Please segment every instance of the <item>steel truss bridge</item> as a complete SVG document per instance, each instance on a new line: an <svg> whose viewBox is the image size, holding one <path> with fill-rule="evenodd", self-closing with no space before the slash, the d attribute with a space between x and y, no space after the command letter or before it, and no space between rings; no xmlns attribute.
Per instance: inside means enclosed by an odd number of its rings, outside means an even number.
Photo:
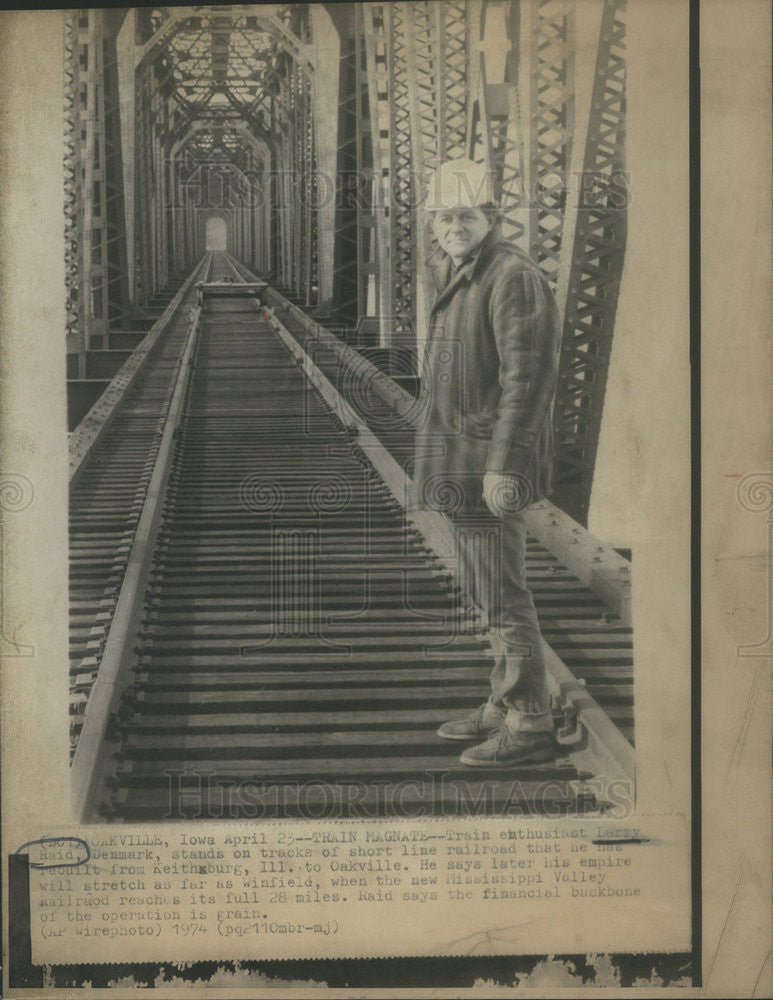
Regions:
<svg viewBox="0 0 773 1000"><path fill-rule="evenodd" d="M370 810L388 812L374 790L407 780L430 810L461 808L459 795L525 813L608 805L610 781L633 778L632 654L629 562L586 530L625 249L625 0L420 1L405 3L251 5L72 10L64 15L67 334L71 480L71 708L74 784L80 813L88 817L245 816L244 781L286 791L302 778L335 787L335 809L347 814L347 780ZM517 792L500 775L467 775L433 736L438 720L485 697L489 665L485 613L466 604L460 548L493 544L495 521L419 515L406 507L422 338L430 301L424 262L433 249L420 207L432 169L454 155L472 157L494 172L507 235L537 260L553 285L563 320L554 496L529 511L529 572L543 626L565 757L525 774ZM283 795L273 815L302 815L305 805Z"/></svg>

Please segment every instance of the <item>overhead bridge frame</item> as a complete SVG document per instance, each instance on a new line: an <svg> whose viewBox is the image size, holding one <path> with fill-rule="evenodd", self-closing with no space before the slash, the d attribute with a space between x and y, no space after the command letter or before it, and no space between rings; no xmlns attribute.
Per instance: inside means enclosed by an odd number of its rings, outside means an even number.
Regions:
<svg viewBox="0 0 773 1000"><path fill-rule="evenodd" d="M229 219L233 252L354 346L400 347L419 369L429 298L425 261L433 245L420 209L431 170L446 157L470 155L494 173L505 216L505 233L539 262L557 292L564 328L555 424L557 447L555 503L580 523L587 523L626 240L625 105L625 0L516 0L503 4L477 0L399 0L393 3L285 5L267 12L259 6L70 11L64 16L67 333L76 376L84 379L88 353L102 349L110 332L142 319L169 282L188 273L203 253L201 213L219 208ZM184 183L184 170L222 170L243 178L220 206L201 203L202 189ZM597 39L595 58L587 60L574 44L579 30ZM122 106L119 90L133 94Z"/></svg>

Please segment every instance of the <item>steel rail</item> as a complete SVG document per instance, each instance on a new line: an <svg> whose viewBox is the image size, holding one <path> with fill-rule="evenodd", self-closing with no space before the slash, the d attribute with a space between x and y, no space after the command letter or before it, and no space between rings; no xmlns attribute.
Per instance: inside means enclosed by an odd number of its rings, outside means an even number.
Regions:
<svg viewBox="0 0 773 1000"><path fill-rule="evenodd" d="M145 337L126 360L105 390L69 436L69 479L71 488L78 481L95 447L108 429L128 392L153 355L185 297L203 272L211 265L211 254L204 256L199 264L191 273Z"/></svg>
<svg viewBox="0 0 773 1000"><path fill-rule="evenodd" d="M120 591L110 625L96 678L88 696L82 727L71 766L72 809L82 822L88 820L94 791L105 763L103 745L110 717L120 695L132 638L136 633L141 607L140 598L147 586L156 535L169 474L174 440L190 375L190 367L200 329L200 308L196 307L191 317L189 329L180 358L156 460L133 541ZM157 324L143 343L144 349L137 357L129 379L122 381L119 396L114 402L114 413L129 385L147 362L151 349L182 301L185 294L197 276L208 273L212 265L212 254L206 256L184 284Z"/></svg>

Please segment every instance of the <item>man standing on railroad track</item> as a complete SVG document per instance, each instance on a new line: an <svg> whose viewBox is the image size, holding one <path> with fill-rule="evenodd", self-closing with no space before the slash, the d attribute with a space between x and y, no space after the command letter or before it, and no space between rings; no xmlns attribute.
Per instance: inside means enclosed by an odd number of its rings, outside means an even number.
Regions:
<svg viewBox="0 0 773 1000"><path fill-rule="evenodd" d="M546 279L534 260L501 236L501 211L494 202L493 185L485 166L463 158L443 162L432 178L425 207L439 248L430 260L437 294L430 313L422 374L422 392L425 405L417 434L414 473L415 501L419 507L464 516L490 511L499 523L492 526L500 542L494 558L470 549L462 551L468 596L487 611L494 662L489 700L464 719L443 723L437 734L444 739L479 743L463 751L460 762L475 767L510 767L553 759L556 747L539 624L526 577L526 506L546 496L550 486L553 454L552 413L557 380L561 328L557 306Z"/></svg>

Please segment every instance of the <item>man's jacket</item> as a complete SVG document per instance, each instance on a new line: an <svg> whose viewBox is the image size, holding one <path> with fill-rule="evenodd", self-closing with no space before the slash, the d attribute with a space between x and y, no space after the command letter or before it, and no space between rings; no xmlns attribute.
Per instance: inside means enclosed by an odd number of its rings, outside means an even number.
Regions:
<svg viewBox="0 0 773 1000"><path fill-rule="evenodd" d="M454 275L451 258L439 251L439 264L433 268L438 296L431 310L424 362L414 472L415 500L419 506L449 512L468 512L480 508L483 473L508 473L519 477L526 505L544 497L550 490L553 459L552 410L557 381L561 330L556 302L542 271L527 255L502 238L496 228L485 237L477 251Z"/></svg>

